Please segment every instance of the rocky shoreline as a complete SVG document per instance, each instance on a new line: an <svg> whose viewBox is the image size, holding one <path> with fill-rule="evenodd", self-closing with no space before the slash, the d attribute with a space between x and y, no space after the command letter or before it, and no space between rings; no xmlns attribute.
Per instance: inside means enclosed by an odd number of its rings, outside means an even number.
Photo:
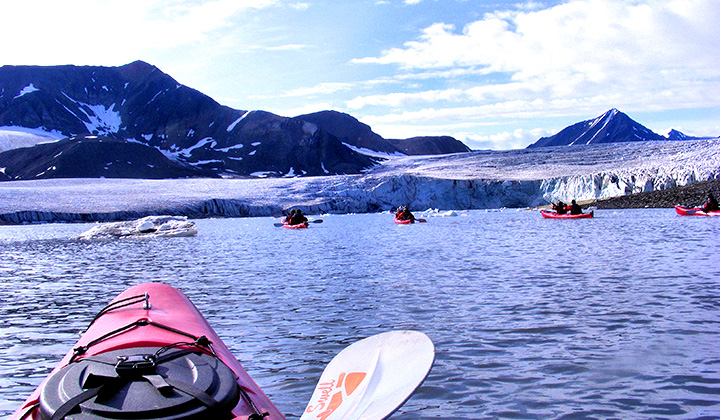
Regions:
<svg viewBox="0 0 720 420"><path fill-rule="evenodd" d="M672 208L678 204L689 207L695 207L700 206L706 201L708 192L712 192L716 198L720 198L720 178L711 180L694 183L689 185L661 190L640 193L609 198L583 203L583 207L589 207L593 206L599 209L651 208Z"/></svg>

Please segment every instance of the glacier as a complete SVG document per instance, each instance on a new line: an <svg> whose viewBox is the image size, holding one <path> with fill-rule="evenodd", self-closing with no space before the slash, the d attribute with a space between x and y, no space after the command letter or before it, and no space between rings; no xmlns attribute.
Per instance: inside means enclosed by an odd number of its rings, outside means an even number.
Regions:
<svg viewBox="0 0 720 420"><path fill-rule="evenodd" d="M194 218L264 216L279 215L291 208L300 208L307 213L360 213L386 211L405 204L414 210L436 209L451 210L534 207L553 201L588 200L665 189L720 177L720 138L690 141L600 144L501 151L477 151L449 155L388 157L380 164L362 174L318 177L243 179L185 179L163 180L128 179L58 179L0 182L0 223L79 222L130 220L152 215L170 215Z"/></svg>

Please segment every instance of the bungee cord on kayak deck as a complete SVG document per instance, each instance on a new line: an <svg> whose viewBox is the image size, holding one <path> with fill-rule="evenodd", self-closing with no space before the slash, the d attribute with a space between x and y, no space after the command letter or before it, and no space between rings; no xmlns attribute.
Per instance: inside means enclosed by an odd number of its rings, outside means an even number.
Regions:
<svg viewBox="0 0 720 420"><path fill-rule="evenodd" d="M88 325L84 331L84 332L92 326L96 320L106 313L120 308L130 306L136 303L140 302L145 301L143 309L147 310L152 308L149 302L149 294L146 293L142 295L133 296L113 302L107 305L103 309L98 312Z"/></svg>
<svg viewBox="0 0 720 420"><path fill-rule="evenodd" d="M85 354L90 347L109 338L127 331L136 327L150 326L154 326L161 329L188 337L192 339L197 343L207 343L207 347L210 352L214 354L210 341L204 336L197 337L191 334L178 329L145 319L140 319L109 332L91 341L86 345L73 348L73 355L70 360L70 364L79 356ZM195 344L199 346L201 344Z"/></svg>

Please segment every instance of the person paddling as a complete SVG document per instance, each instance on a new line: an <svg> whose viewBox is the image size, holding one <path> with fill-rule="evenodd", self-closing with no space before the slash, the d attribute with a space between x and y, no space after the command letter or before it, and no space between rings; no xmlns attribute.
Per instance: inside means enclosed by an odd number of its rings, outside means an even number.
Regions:
<svg viewBox="0 0 720 420"><path fill-rule="evenodd" d="M570 210L570 214L575 215L582 214L582 208L577 204L575 199L573 199L571 203Z"/></svg>
<svg viewBox="0 0 720 420"><path fill-rule="evenodd" d="M398 209L398 211L396 214L396 218L399 220L410 220L415 221L415 217L414 216L409 210L407 206Z"/></svg>
<svg viewBox="0 0 720 420"><path fill-rule="evenodd" d="M293 226L308 222L308 219L303 215L301 210L300 209L296 209L290 220L289 224Z"/></svg>
<svg viewBox="0 0 720 420"><path fill-rule="evenodd" d="M287 215L283 221L283 223L287 224L291 224L292 217L293 217L295 213L295 209L292 209L288 215Z"/></svg>
<svg viewBox="0 0 720 420"><path fill-rule="evenodd" d="M703 206L702 210L705 212L716 211L720 210L720 208L717 201L712 193L708 193L707 198L706 204Z"/></svg>
<svg viewBox="0 0 720 420"><path fill-rule="evenodd" d="M567 212L566 205L564 202L560 201L558 203L552 206L554 210L555 210L557 214L566 214Z"/></svg>

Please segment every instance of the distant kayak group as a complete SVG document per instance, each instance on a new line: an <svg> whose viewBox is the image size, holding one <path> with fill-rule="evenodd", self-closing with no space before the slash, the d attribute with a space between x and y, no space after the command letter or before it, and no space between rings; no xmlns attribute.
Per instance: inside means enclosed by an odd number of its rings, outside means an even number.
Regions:
<svg viewBox="0 0 720 420"><path fill-rule="evenodd" d="M541 209L540 212L543 218L562 219L570 219L593 218L594 212L583 213L581 208L576 202L576 200L572 200L572 204L568 206L560 200L557 204L552 204L552 210ZM676 214L682 216L720 216L720 206L712 193L708 193L706 203L701 207L692 208L679 205L675 206Z"/></svg>
<svg viewBox="0 0 720 420"><path fill-rule="evenodd" d="M545 209L541 209L540 213L543 218L552 219L589 219L594 217L594 211L584 212L574 198L569 206L561 200L556 203L551 203L552 210ZM702 207L694 208L685 207L680 205L675 206L677 214L683 216L720 216L720 208L717 201L711 192L709 193L707 201ZM321 219L310 221L303 215L302 211L298 209L294 209L287 216L283 216L282 223L276 223L275 226L290 229L301 229L308 228L310 223L322 223ZM416 223L425 223L426 219L419 219L414 216L407 206L399 206L394 214L394 223L402 225L406 225Z"/></svg>
<svg viewBox="0 0 720 420"><path fill-rule="evenodd" d="M556 204L552 204L552 211L543 209L540 211L543 218L560 219L571 219L594 218L594 212L583 213L582 209L578 203L573 199L568 207L564 202L560 201Z"/></svg>
<svg viewBox="0 0 720 420"><path fill-rule="evenodd" d="M288 229L303 229L308 228L311 223L322 223L323 219L308 220L300 209L292 209L288 215L282 217L280 223L275 223L275 227L282 227ZM426 219L418 219L410 211L407 206L400 206L396 211L394 215L394 222L397 224L427 223Z"/></svg>

